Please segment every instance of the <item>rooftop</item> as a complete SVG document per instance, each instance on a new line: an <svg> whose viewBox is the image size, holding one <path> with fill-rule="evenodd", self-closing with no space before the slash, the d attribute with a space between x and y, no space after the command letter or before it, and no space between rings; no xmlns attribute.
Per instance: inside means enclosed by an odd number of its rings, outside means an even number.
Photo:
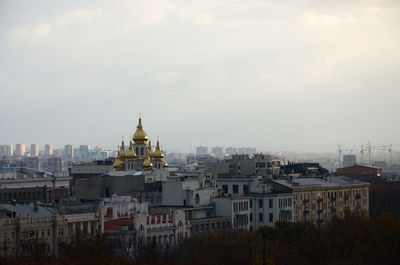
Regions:
<svg viewBox="0 0 400 265"><path fill-rule="evenodd" d="M320 187L323 188L331 188L343 186L367 185L369 184L362 181L347 177L343 176L336 176L338 177L316 178L295 178L291 180L272 180L272 182L285 186L292 189Z"/></svg>

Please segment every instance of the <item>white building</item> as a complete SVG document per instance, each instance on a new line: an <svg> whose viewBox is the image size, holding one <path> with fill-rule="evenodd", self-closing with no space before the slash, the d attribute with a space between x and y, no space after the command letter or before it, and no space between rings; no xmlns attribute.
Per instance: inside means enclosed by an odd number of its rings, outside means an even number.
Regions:
<svg viewBox="0 0 400 265"><path fill-rule="evenodd" d="M248 228L251 230L256 230L262 226L273 226L278 221L293 221L292 214L293 216L293 206L292 208L293 195L290 193L276 192L271 185L264 184L262 179L250 178L237 178L233 179L214 179L216 188L226 197L234 199L235 197L242 198L247 198L249 201L249 209ZM220 210L216 204L217 214ZM242 210L241 214L244 214Z"/></svg>
<svg viewBox="0 0 400 265"><path fill-rule="evenodd" d="M200 146L196 148L196 155L199 156L207 156L208 152L208 147L204 146Z"/></svg>
<svg viewBox="0 0 400 265"><path fill-rule="evenodd" d="M114 196L105 200L104 230L113 247L115 250L131 257L135 257L141 249L142 249L149 243L153 242L161 249L169 246L171 247L183 241L183 239L190 236L190 230L188 224L185 220L185 215L184 211L179 209L173 210L166 214L162 213L152 214L148 214L148 203L139 203L136 199L126 196Z"/></svg>
<svg viewBox="0 0 400 265"><path fill-rule="evenodd" d="M250 226L250 201L249 197L243 196L225 196L223 197L218 197L210 199L214 205L215 203L215 211L217 216L223 216L231 218L232 227L235 229L244 230L249 230Z"/></svg>

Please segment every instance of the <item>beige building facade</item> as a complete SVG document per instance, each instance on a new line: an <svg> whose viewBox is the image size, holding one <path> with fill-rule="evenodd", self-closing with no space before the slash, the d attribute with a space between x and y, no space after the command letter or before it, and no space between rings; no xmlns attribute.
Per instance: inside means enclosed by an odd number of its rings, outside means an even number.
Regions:
<svg viewBox="0 0 400 265"><path fill-rule="evenodd" d="M0 205L0 255L3 257L16 257L38 255L57 255L63 250L65 245L78 238L96 237L104 232L103 217L103 202L99 202L98 204L82 207L82 205L76 205L75 208L70 206L56 209L43 207L32 203L28 205L24 204L6 204Z"/></svg>
<svg viewBox="0 0 400 265"><path fill-rule="evenodd" d="M369 216L369 183L364 182L345 177L328 177L324 179L320 178L301 178L293 180L275 180L274 183L280 186L291 190L293 195L293 222L309 222L318 225L331 221L334 217L343 218L347 212L365 216Z"/></svg>

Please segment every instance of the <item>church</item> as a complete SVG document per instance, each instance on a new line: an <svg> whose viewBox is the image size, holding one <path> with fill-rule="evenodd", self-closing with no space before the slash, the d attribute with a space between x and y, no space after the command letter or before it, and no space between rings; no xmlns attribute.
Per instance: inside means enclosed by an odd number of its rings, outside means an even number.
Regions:
<svg viewBox="0 0 400 265"><path fill-rule="evenodd" d="M139 115L139 120L136 131L133 136L129 144L129 146L127 149L123 139L119 149L117 157L114 164L114 171L167 171L168 164L165 160L164 155L159 143L158 138L154 151L148 136L144 130L142 123L141 115Z"/></svg>

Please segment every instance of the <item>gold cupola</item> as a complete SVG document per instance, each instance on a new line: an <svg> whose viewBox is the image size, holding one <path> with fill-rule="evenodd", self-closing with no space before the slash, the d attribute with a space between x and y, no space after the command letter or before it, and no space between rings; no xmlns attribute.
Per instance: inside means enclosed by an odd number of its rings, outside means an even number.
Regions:
<svg viewBox="0 0 400 265"><path fill-rule="evenodd" d="M146 153L150 158L151 160L153 157L153 150L151 145L151 141L149 139L149 142L147 146Z"/></svg>
<svg viewBox="0 0 400 265"><path fill-rule="evenodd" d="M126 149L124 143L123 137L122 136L122 141L119 154L121 161L126 161L127 157L127 154Z"/></svg>
<svg viewBox="0 0 400 265"><path fill-rule="evenodd" d="M124 169L124 164L122 160L121 161L120 151L118 151L118 154L113 166L114 168L114 170L119 171L123 171Z"/></svg>
<svg viewBox="0 0 400 265"><path fill-rule="evenodd" d="M139 114L139 122L137 126L137 129L133 136L134 143L137 144L146 144L148 139L148 135L145 132L143 128L143 126L141 120L141 114Z"/></svg>
<svg viewBox="0 0 400 265"><path fill-rule="evenodd" d="M132 140L130 141L130 145L128 149L127 155L126 159L127 157L127 161L132 162L132 161L136 161L137 157L137 156L134 150Z"/></svg>
<svg viewBox="0 0 400 265"><path fill-rule="evenodd" d="M152 164L149 156L147 155L144 161L143 162L143 170L148 171L152 169L153 168L153 164Z"/></svg>
<svg viewBox="0 0 400 265"><path fill-rule="evenodd" d="M155 150L153 154L153 157L154 161L164 161L164 155L159 144L159 140L157 138L157 144L155 148Z"/></svg>

